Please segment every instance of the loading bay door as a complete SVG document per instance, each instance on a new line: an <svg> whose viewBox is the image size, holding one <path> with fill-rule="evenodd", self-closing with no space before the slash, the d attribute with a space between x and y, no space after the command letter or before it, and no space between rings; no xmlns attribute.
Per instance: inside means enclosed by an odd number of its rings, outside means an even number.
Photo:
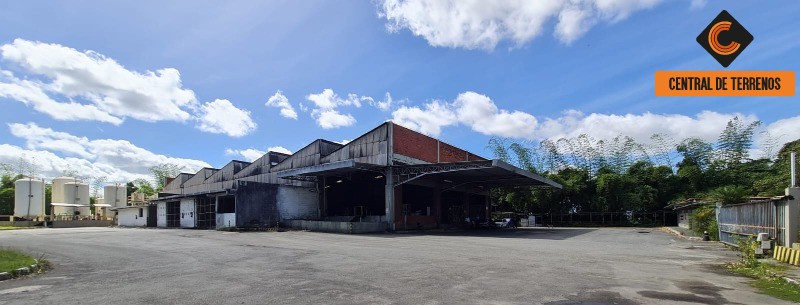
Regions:
<svg viewBox="0 0 800 305"><path fill-rule="evenodd" d="M211 229L216 228L216 209L215 205L214 198L202 197L197 199L197 228L204 229Z"/></svg>

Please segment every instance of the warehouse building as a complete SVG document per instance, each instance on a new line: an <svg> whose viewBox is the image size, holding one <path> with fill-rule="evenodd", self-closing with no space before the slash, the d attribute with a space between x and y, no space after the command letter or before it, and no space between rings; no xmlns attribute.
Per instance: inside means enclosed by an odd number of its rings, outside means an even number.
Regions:
<svg viewBox="0 0 800 305"><path fill-rule="evenodd" d="M489 190L498 187L532 186L561 188L558 183L500 161L488 159L390 122L386 122L346 144L319 139L290 155L270 151L254 162L232 161L221 169L205 168L194 174L184 173L168 180L162 193L150 203L147 213L157 221L146 221L150 226L196 228L288 226L313 230L356 233L392 230L423 229L462 225L465 219L487 219L489 215Z"/></svg>

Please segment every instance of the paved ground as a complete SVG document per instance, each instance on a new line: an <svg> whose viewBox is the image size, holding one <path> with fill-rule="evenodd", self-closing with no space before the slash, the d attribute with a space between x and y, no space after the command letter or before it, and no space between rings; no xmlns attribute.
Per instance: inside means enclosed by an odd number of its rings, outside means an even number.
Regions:
<svg viewBox="0 0 800 305"><path fill-rule="evenodd" d="M780 301L757 293L745 283L746 279L725 274L713 266L727 260L735 260L735 254L714 243L689 242L652 229L519 229L515 231L420 234L345 235L305 232L259 233L234 233L213 231L99 228L22 230L0 232L0 246L15 248L33 253L45 253L55 266L53 271L34 277L0 282L0 304L374 304L681 304L692 303L715 304L785 304Z"/></svg>

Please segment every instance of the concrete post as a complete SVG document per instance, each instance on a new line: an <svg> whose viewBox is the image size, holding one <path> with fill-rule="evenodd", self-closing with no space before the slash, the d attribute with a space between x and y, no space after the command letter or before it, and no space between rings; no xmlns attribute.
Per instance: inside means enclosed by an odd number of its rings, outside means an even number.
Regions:
<svg viewBox="0 0 800 305"><path fill-rule="evenodd" d="M387 167L386 171L384 175L386 183L385 186L385 206L386 210L387 226L389 230L394 231L395 229L394 225L395 219L394 184L393 168Z"/></svg>
<svg viewBox="0 0 800 305"><path fill-rule="evenodd" d="M790 198L787 202L784 216L785 218L785 228L783 238L783 246L792 247L792 244L798 242L798 236L800 229L800 187L790 187L785 189L785 194Z"/></svg>

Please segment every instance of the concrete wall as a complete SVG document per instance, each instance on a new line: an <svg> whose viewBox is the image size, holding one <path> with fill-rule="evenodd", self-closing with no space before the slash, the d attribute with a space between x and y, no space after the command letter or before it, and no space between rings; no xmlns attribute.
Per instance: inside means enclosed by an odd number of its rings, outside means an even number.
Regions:
<svg viewBox="0 0 800 305"><path fill-rule="evenodd" d="M139 226L144 227L147 223L147 206L140 207L128 208L118 210L118 226L125 226L134 227ZM142 217L139 217L139 212L142 208Z"/></svg>
<svg viewBox="0 0 800 305"><path fill-rule="evenodd" d="M236 214L234 213L224 213L220 214L216 214L216 226L217 228L230 227L234 227L236 224Z"/></svg>
<svg viewBox="0 0 800 305"><path fill-rule="evenodd" d="M167 226L166 207L166 202L159 202L156 207L157 209L157 227L164 228L168 227Z"/></svg>
<svg viewBox="0 0 800 305"><path fill-rule="evenodd" d="M181 213L180 226L183 228L191 228L195 227L195 212L196 214L195 207L195 203L194 198L186 198L181 200L180 205L180 215Z"/></svg>
<svg viewBox="0 0 800 305"><path fill-rule="evenodd" d="M319 212L318 211L318 192L313 188L296 187L286 186L279 186L277 194L277 203L280 216L281 219L318 219Z"/></svg>
<svg viewBox="0 0 800 305"><path fill-rule="evenodd" d="M373 223L361 222L341 222L325 221L303 220L288 220L281 223L284 225L293 228L300 229L323 232L344 233L354 233L354 234L382 232L386 231L386 223L384 222Z"/></svg>

